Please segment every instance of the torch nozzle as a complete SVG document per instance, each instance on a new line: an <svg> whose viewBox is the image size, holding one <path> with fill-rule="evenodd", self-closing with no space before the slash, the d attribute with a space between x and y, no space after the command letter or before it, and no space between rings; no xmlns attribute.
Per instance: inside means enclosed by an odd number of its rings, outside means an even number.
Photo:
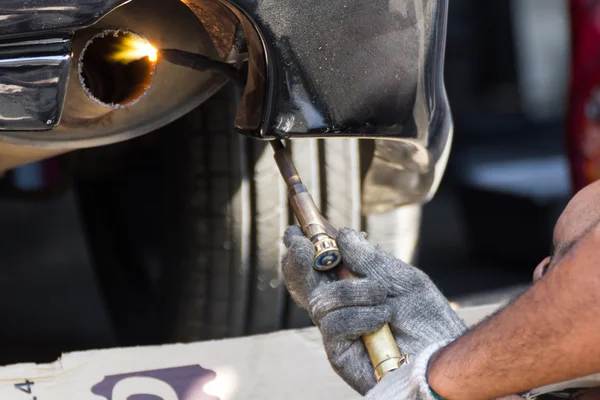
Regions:
<svg viewBox="0 0 600 400"><path fill-rule="evenodd" d="M159 58L167 62L194 70L201 71L215 71L223 75L224 75L235 83L243 87L245 84L245 80L237 69L233 66L224 62L214 60L202 54L194 53L178 49L173 49L168 48L164 49L158 49L158 54Z"/></svg>

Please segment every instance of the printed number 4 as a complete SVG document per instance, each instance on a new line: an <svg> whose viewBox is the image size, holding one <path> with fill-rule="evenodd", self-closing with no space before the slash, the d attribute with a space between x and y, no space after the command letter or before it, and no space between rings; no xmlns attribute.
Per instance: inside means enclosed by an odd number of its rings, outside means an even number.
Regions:
<svg viewBox="0 0 600 400"><path fill-rule="evenodd" d="M32 392L31 387L35 384L32 382L27 380L23 383L17 384L14 385L16 389L28 394L31 394Z"/></svg>

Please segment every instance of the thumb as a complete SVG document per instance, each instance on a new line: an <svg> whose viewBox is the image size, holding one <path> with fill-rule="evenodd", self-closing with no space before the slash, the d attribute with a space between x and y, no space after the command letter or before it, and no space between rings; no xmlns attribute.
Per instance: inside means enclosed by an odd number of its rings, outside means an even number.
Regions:
<svg viewBox="0 0 600 400"><path fill-rule="evenodd" d="M352 229L344 228L338 232L337 241L339 247L344 261L344 265L352 272L360 277L364 277L368 276L375 277L386 277L384 271L398 263L396 259L368 241L364 235Z"/></svg>

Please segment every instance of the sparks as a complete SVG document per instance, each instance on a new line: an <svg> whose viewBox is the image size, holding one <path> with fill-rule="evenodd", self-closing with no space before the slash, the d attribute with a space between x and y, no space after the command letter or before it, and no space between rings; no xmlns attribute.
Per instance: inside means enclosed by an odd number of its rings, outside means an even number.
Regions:
<svg viewBox="0 0 600 400"><path fill-rule="evenodd" d="M113 47L112 51L107 57L109 61L128 64L146 57L152 62L156 62L158 58L158 50L150 44L147 40L140 36L128 32L118 36L118 42Z"/></svg>

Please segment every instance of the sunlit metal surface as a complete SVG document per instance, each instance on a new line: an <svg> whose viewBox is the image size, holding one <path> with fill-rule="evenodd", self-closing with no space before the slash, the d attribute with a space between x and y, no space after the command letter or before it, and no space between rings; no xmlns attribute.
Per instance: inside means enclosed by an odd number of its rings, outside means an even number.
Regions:
<svg viewBox="0 0 600 400"><path fill-rule="evenodd" d="M195 71L161 62L157 62L153 83L146 93L134 106L115 109L104 107L91 99L82 88L77 65L85 44L95 35L105 30L118 28L135 32L157 48L176 48L195 53L203 54L212 59L219 58L213 42L198 19L182 1L144 0L131 2L115 10L91 27L75 31L71 42L73 57L68 77L60 80L67 86L63 112L60 123L51 131L7 129L0 131L0 140L13 144L58 149L70 149L96 146L126 140L157 129L187 113L218 91L228 81L222 75L205 71Z"/></svg>
<svg viewBox="0 0 600 400"><path fill-rule="evenodd" d="M0 113L0 130L46 130L54 128L60 120L65 97L67 80L69 73L71 57L71 49L69 39L46 40L38 42L33 41L17 44L0 46Z"/></svg>
<svg viewBox="0 0 600 400"><path fill-rule="evenodd" d="M0 37L6 37L45 33L55 31L70 31L91 25L117 7L131 0L30 0L26 1L20 0L3 0L0 4Z"/></svg>
<svg viewBox="0 0 600 400"><path fill-rule="evenodd" d="M363 184L365 211L382 212L399 205L428 201L435 192L445 168L452 137L452 123L443 81L443 68L448 0L333 0L325 2L318 0L199 0L172 1L145 0L135 1L112 12L97 25L108 24L131 29L145 35L154 46L181 48L213 56L227 55L235 30L235 16L239 18L246 37L250 71L247 85L235 126L248 135L260 138L339 137L394 139L395 145L378 139L372 164ZM69 104L80 104L68 100L62 123L49 135L44 132L2 131L2 140L38 146L72 148L110 143L143 134L176 118L214 93L223 82L214 82L219 76L198 77L197 89L190 85L174 86L173 81L190 75L159 64L153 91L130 111L142 114L150 109L154 118L134 118L126 111L109 114L110 124L97 120L92 128L76 114L70 119ZM0 3L0 39L58 31L72 31L91 24L127 0L5 0ZM182 21L166 17L165 7L188 6L213 34L212 43L202 42L187 30L184 36L173 35ZM177 93L185 101L167 110L162 93ZM142 21L142 15L153 2L161 11ZM229 13L218 13L221 5L227 6ZM13 86L4 86L6 92L18 90ZM206 30L200 26L201 33L198 37L206 37ZM128 8L140 10L127 13ZM86 30L76 31L76 37Z"/></svg>

